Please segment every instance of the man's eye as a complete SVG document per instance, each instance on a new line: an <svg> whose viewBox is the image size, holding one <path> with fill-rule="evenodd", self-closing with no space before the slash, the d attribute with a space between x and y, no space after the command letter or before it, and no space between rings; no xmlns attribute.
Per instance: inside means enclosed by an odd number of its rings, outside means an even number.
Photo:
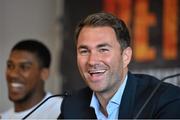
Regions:
<svg viewBox="0 0 180 120"><path fill-rule="evenodd" d="M102 48L98 50L103 53L105 52L108 52L109 50L110 49Z"/></svg>
<svg viewBox="0 0 180 120"><path fill-rule="evenodd" d="M88 50L81 50L78 52L82 55L87 55L88 54Z"/></svg>
<svg viewBox="0 0 180 120"><path fill-rule="evenodd" d="M11 64L7 64L7 69L13 69L14 67L15 66Z"/></svg>
<svg viewBox="0 0 180 120"><path fill-rule="evenodd" d="M30 69L31 66L29 65L23 64L21 65L20 66L21 70L25 71Z"/></svg>

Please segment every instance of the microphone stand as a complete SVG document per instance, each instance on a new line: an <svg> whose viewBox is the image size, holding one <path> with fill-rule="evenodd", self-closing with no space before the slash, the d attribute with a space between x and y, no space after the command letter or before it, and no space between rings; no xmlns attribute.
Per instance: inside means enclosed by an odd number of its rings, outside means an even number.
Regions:
<svg viewBox="0 0 180 120"><path fill-rule="evenodd" d="M30 112L25 116L22 118L23 120L27 118L28 117L42 105L51 98L55 97L59 97L64 96L65 97L70 95L68 94L70 93L66 92L63 94L59 94L50 96L43 101Z"/></svg>
<svg viewBox="0 0 180 120"><path fill-rule="evenodd" d="M139 111L136 115L134 119L137 119L140 115L149 102L152 98L153 96L156 92L160 86L165 80L175 77L180 76L180 73L177 74L165 77L162 79L160 81L156 86L152 92L143 105Z"/></svg>

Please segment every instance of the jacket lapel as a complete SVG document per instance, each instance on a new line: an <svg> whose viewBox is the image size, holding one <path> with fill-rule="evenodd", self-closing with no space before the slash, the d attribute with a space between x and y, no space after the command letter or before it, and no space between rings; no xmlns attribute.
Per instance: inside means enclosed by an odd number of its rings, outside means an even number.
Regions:
<svg viewBox="0 0 180 120"><path fill-rule="evenodd" d="M137 84L136 80L134 80L133 76L129 71L128 73L128 77L124 92L122 98L120 107L119 112L118 118L120 119L121 118L133 118L133 109L135 97L136 90Z"/></svg>
<svg viewBox="0 0 180 120"><path fill-rule="evenodd" d="M82 109L81 113L82 117L82 118L91 119L97 119L94 109L91 107L90 106L91 99L93 92L94 91L90 90L90 88L86 88L85 91L86 91L84 95L84 99L82 99L86 101L81 101L81 104L84 104L83 106L85 107L83 108L88 108L86 110Z"/></svg>

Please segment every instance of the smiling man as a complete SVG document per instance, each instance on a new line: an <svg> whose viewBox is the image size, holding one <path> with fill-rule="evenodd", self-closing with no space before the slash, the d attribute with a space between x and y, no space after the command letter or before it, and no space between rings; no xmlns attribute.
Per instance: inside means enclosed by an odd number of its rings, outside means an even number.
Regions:
<svg viewBox="0 0 180 120"><path fill-rule="evenodd" d="M7 66L6 75L8 88L9 98L14 104L14 108L11 109L3 113L2 116L3 119L21 119L34 109L35 107L45 99L52 95L51 94L51 93L45 91L45 80L47 80L49 76L49 72L51 60L51 57L50 52L46 46L40 42L36 40L29 39L27 40L21 41L15 45L12 49L8 59L7 62ZM52 119L57 118L60 111L59 107L60 107L62 99L63 98L54 98L50 100L49 100L35 112L29 116L29 118L34 119L46 119L50 118Z"/></svg>
<svg viewBox="0 0 180 120"><path fill-rule="evenodd" d="M130 63L132 55L132 50L130 45L131 41L130 37L129 32L124 22L111 14L105 13L95 13L87 17L78 24L75 34L77 55L77 62L80 73L82 77L86 83L88 87L80 90L76 92L70 96L64 99L62 103L61 112L59 118L64 119L97 119L101 120L108 119L125 119L136 118L136 116L147 99L154 89L160 82L159 80L152 76L139 74L133 74L129 72L128 68L128 64ZM180 106L180 88L166 83L162 83L160 87L144 110L140 114L137 118L180 118L179 110Z"/></svg>

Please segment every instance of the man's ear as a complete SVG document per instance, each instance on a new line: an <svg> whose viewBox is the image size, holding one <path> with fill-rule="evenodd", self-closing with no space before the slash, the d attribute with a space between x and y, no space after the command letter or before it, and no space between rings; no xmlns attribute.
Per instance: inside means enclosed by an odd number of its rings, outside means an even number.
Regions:
<svg viewBox="0 0 180 120"><path fill-rule="evenodd" d="M47 80L49 76L49 69L47 68L43 68L41 72L41 79L43 80Z"/></svg>
<svg viewBox="0 0 180 120"><path fill-rule="evenodd" d="M128 47L124 49L122 54L123 60L123 68L127 67L131 60L132 56L132 48L130 47Z"/></svg>

